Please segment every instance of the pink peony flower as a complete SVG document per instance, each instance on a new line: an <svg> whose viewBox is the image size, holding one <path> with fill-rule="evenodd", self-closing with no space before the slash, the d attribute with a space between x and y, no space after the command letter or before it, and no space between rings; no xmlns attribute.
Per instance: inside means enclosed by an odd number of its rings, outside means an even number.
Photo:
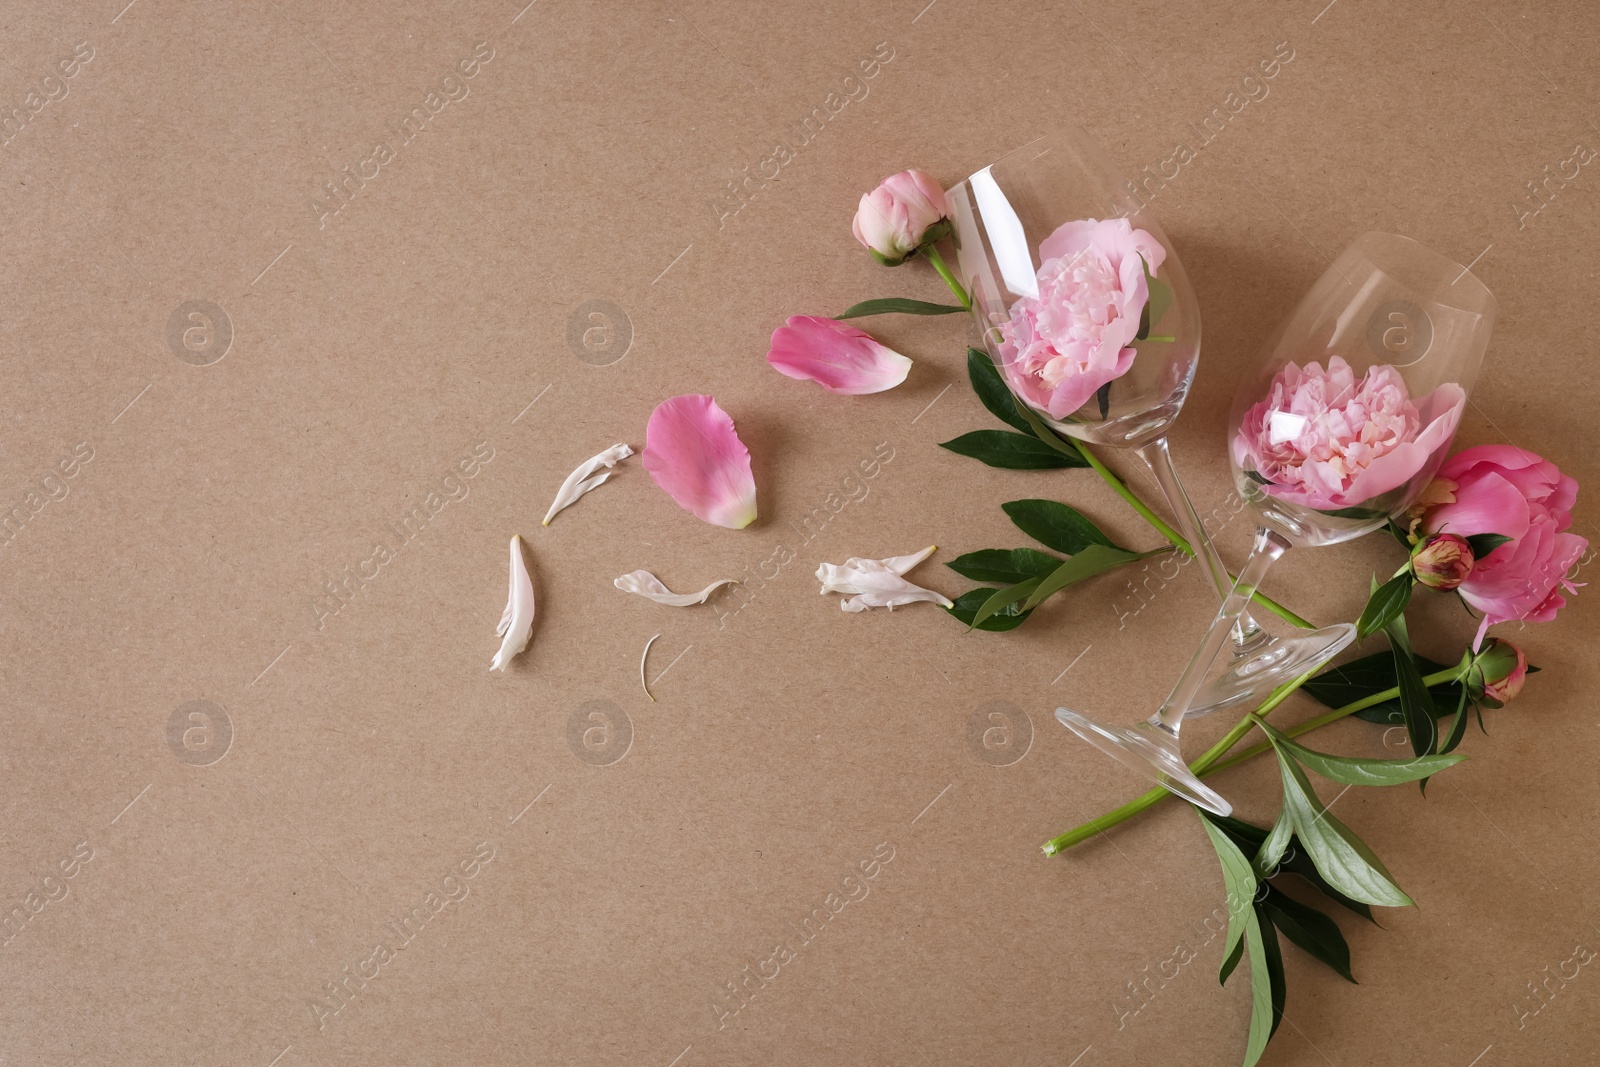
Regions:
<svg viewBox="0 0 1600 1067"><path fill-rule="evenodd" d="M1426 534L1448 533L1465 538L1480 534L1497 534L1510 539L1479 558L1458 591L1467 604L1485 614L1475 644L1481 643L1486 627L1505 621L1549 621L1566 602L1562 592L1575 592L1577 585L1566 576L1588 547L1587 539L1567 532L1578 487L1576 480L1537 455L1511 445L1479 445L1454 454L1441 467L1428 495L1443 502L1424 510L1419 525Z"/></svg>
<svg viewBox="0 0 1600 1067"><path fill-rule="evenodd" d="M912 365L912 360L884 346L862 330L833 319L815 316L792 316L772 334L768 361L779 372L792 378L815 381L828 392L851 395L881 392L902 384Z"/></svg>
<svg viewBox="0 0 1600 1067"><path fill-rule="evenodd" d="M853 223L854 236L879 262L889 266L897 266L920 247L944 236L948 228L940 225L950 216L947 198L941 185L927 173L916 170L908 170L887 177L871 192L862 196Z"/></svg>
<svg viewBox="0 0 1600 1067"><path fill-rule="evenodd" d="M1268 395L1246 412L1232 445L1236 464L1265 478L1264 492L1280 500L1327 512L1362 505L1401 487L1436 463L1452 438L1465 402L1465 392L1452 382L1441 386L1415 404L1400 373L1389 365L1372 365L1358 382L1344 358L1333 355L1325 371L1318 363L1286 364L1273 379Z"/></svg>
<svg viewBox="0 0 1600 1067"><path fill-rule="evenodd" d="M1011 306L1009 321L1001 326L1000 362L1010 384L1024 401L1058 419L1065 418L1092 398L1100 387L1129 371L1135 356L1133 343L1148 296L1145 267L1153 276L1165 257L1165 249L1148 231L1134 230L1126 219L1085 220L1065 223L1039 245L1038 297L1023 297Z"/></svg>
<svg viewBox="0 0 1600 1067"><path fill-rule="evenodd" d="M1449 534L1441 534L1421 543L1412 556L1412 565L1417 581L1429 588L1441 591L1455 590L1471 573L1474 563L1474 555L1470 544L1463 538Z"/></svg>

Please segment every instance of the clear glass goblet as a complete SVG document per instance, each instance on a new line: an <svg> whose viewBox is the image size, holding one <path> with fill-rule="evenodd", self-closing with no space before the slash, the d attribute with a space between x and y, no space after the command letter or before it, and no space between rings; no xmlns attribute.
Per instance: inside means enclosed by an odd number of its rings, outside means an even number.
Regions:
<svg viewBox="0 0 1600 1067"><path fill-rule="evenodd" d="M1367 232L1345 249L1278 329L1257 369L1240 385L1230 418L1229 455L1236 487L1260 520L1252 552L1195 654L1161 708L1147 720L1130 727L1107 727L1072 709L1058 708L1056 718L1090 743L1208 811L1227 816L1232 806L1190 772L1178 750L1180 725L1239 614L1273 562L1292 546L1322 546L1351 540L1404 515L1445 458L1486 347L1495 315L1495 298L1466 268L1404 236Z"/></svg>
<svg viewBox="0 0 1600 1067"><path fill-rule="evenodd" d="M1083 442L1131 450L1147 464L1220 599L1234 584L1177 477L1166 439L1192 384L1199 354L1201 329L1198 305L1176 251L1137 193L1082 129L1061 132L1030 142L968 178L949 192L958 272L968 286L986 347L1011 392L1048 429ZM1233 659L1228 669L1191 702L1191 714L1202 714L1255 698L1337 654L1354 636L1348 624L1283 638L1273 637L1242 610L1231 628Z"/></svg>

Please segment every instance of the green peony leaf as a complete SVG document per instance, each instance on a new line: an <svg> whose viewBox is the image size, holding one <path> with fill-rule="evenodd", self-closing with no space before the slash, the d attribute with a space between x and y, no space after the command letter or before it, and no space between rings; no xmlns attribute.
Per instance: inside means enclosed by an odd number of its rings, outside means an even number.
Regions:
<svg viewBox="0 0 1600 1067"><path fill-rule="evenodd" d="M1400 692L1399 697L1401 712L1414 753L1420 757L1433 753L1437 743L1437 718L1439 713L1426 686L1407 642L1396 641L1395 624L1390 622L1388 629L1393 646L1391 650ZM1425 789L1426 776L1422 780Z"/></svg>
<svg viewBox="0 0 1600 1067"><path fill-rule="evenodd" d="M1439 752L1447 754L1453 752L1464 738L1468 707L1468 694L1463 686L1457 702L1455 717L1447 737L1439 748ZM1439 706L1435 701L1435 708Z"/></svg>
<svg viewBox="0 0 1600 1067"><path fill-rule="evenodd" d="M1275 877L1285 874L1293 874L1299 876L1335 902L1370 921L1374 921L1369 905L1351 899L1333 888L1316 869L1300 842L1291 836L1286 853L1275 864L1277 869ZM1218 826L1248 855L1258 855L1269 836L1268 830L1232 817L1208 816ZM1258 874L1273 874L1271 865L1263 872L1257 862Z"/></svg>
<svg viewBox="0 0 1600 1067"><path fill-rule="evenodd" d="M1231 949L1223 959L1219 967L1219 984L1225 985L1238 963L1242 960L1245 948L1245 939L1241 937L1233 943Z"/></svg>
<svg viewBox="0 0 1600 1067"><path fill-rule="evenodd" d="M1242 938L1251 966L1252 1006L1249 1033L1242 1067L1253 1067L1259 1060L1273 1031L1275 998L1280 1010L1282 1002L1281 977L1281 958L1275 969L1269 965L1264 933L1253 901L1257 890L1257 879L1250 862L1224 831L1214 824L1208 814L1196 809L1217 854L1223 871L1229 912L1229 929L1223 959L1236 958L1239 944ZM1279 988L1275 997L1273 970L1278 974ZM1224 982L1232 969L1230 965L1221 975Z"/></svg>
<svg viewBox="0 0 1600 1067"><path fill-rule="evenodd" d="M1322 911L1293 899L1270 884L1262 904L1275 928L1301 949L1352 983L1356 982L1351 971L1349 947L1337 923Z"/></svg>
<svg viewBox="0 0 1600 1067"><path fill-rule="evenodd" d="M1016 607L1040 584L1040 579L1035 578L1026 580L996 591L977 609L970 626L974 628L1003 609L1012 608L1020 612L1029 609Z"/></svg>
<svg viewBox="0 0 1600 1067"><path fill-rule="evenodd" d="M1256 901L1253 905L1262 944L1264 967L1269 986L1271 1013L1271 1024L1267 1037L1268 1041L1273 1036L1282 1020L1286 999L1286 983L1280 945L1272 917L1262 902Z"/></svg>
<svg viewBox="0 0 1600 1067"><path fill-rule="evenodd" d="M1148 554L1134 553L1118 548L1111 548L1098 544L1091 544L1063 563L1037 584L1023 605L1024 610L1032 609L1044 600L1064 588L1129 563L1144 559Z"/></svg>
<svg viewBox="0 0 1600 1067"><path fill-rule="evenodd" d="M1400 784L1425 778L1467 758L1462 756L1425 754L1409 759L1383 759L1334 756L1301 746L1265 722L1259 722L1259 726L1272 738L1275 745L1288 753L1307 768L1332 781L1345 785L1384 786Z"/></svg>
<svg viewBox="0 0 1600 1067"><path fill-rule="evenodd" d="M1283 801L1296 836L1303 844L1318 872L1338 891L1354 899L1368 904L1394 907L1409 906L1414 903L1395 883L1391 875L1363 841L1326 810L1311 787L1298 763L1274 742L1284 788Z"/></svg>
<svg viewBox="0 0 1600 1067"><path fill-rule="evenodd" d="M1475 560L1481 560L1501 545L1514 539L1505 535L1490 533L1484 533L1469 536L1465 538L1471 548Z"/></svg>
<svg viewBox="0 0 1600 1067"><path fill-rule="evenodd" d="M904 298L881 298L867 300L854 305L833 318L839 320L893 313L925 316L964 313L967 309L959 305L946 305Z"/></svg>
<svg viewBox="0 0 1600 1067"><path fill-rule="evenodd" d="M980 430L967 433L949 441L939 443L941 448L979 460L992 467L1017 470L1049 470L1088 466L1087 462L1054 449L1032 436L1000 430Z"/></svg>
<svg viewBox="0 0 1600 1067"><path fill-rule="evenodd" d="M1286 853L1290 849L1293 838L1294 827L1291 808L1286 804L1281 806L1279 816L1270 832L1260 841L1254 860L1254 865L1260 878L1270 878L1277 873Z"/></svg>
<svg viewBox="0 0 1600 1067"><path fill-rule="evenodd" d="M1012 630L1020 626L1032 612L1020 610L1014 603L987 617L981 622L974 624L977 611L997 590L993 588L981 587L969 591L956 598L952 607L942 609L970 628L992 632L1003 632Z"/></svg>
<svg viewBox="0 0 1600 1067"><path fill-rule="evenodd" d="M1007 549L985 549L965 554L947 562L946 566L965 577L982 582L996 582L1014 584L1028 579L1045 577L1063 562L1059 557L1028 548Z"/></svg>
<svg viewBox="0 0 1600 1067"><path fill-rule="evenodd" d="M1411 597L1413 578L1412 573L1408 570L1386 582L1373 593L1357 621L1357 639L1364 639L1384 628L1402 614Z"/></svg>
<svg viewBox="0 0 1600 1067"><path fill-rule="evenodd" d="M1135 340L1143 340L1148 338L1154 325L1159 323L1173 301L1174 295L1170 286L1150 273L1147 262L1140 255L1141 265L1144 271L1148 294L1148 298L1141 312L1140 324Z"/></svg>
<svg viewBox="0 0 1600 1067"><path fill-rule="evenodd" d="M1092 544L1119 549L1095 524L1071 507L1052 500L1028 499L1002 503L1002 508L1019 529L1048 547L1069 555L1076 555Z"/></svg>
<svg viewBox="0 0 1600 1067"><path fill-rule="evenodd" d="M1329 669L1304 684L1303 691L1329 708L1340 708L1398 686L1392 654L1385 650ZM1389 725L1402 724L1404 720L1397 697L1355 713L1357 717L1371 722ZM1443 707L1454 706L1462 689L1458 683L1441 683L1431 689L1437 703ZM1415 656L1419 669L1427 675L1444 670L1446 666Z"/></svg>
<svg viewBox="0 0 1600 1067"><path fill-rule="evenodd" d="M989 356L979 349L968 348L968 372L973 391L990 413L1025 434L1034 433L1029 423L1018 411L1017 402Z"/></svg>

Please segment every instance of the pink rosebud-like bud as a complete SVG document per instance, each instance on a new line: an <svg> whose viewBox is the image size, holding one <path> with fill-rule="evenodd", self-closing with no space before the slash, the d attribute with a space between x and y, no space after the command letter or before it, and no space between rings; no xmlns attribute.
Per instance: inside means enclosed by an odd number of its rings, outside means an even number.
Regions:
<svg viewBox="0 0 1600 1067"><path fill-rule="evenodd" d="M1440 534L1421 543L1413 553L1412 564L1417 580L1429 588L1442 591L1454 590L1471 575L1474 563L1474 555L1470 544L1463 538L1448 534Z"/></svg>
<svg viewBox="0 0 1600 1067"><path fill-rule="evenodd" d="M926 172L908 169L883 180L875 190L862 196L853 223L854 236L881 263L888 266L897 266L923 245L933 243L948 233L948 203L942 186Z"/></svg>
<svg viewBox="0 0 1600 1067"><path fill-rule="evenodd" d="M1475 657L1467 680L1472 691L1480 691L1484 702L1494 707L1504 706L1520 692L1527 674L1527 662L1524 653L1511 642L1495 637Z"/></svg>

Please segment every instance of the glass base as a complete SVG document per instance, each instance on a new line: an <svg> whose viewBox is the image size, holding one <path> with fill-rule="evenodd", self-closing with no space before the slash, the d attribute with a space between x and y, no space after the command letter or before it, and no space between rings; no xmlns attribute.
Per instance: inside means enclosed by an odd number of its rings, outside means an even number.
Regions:
<svg viewBox="0 0 1600 1067"><path fill-rule="evenodd" d="M1080 737L1137 772L1151 778L1170 791L1200 807L1221 816L1229 816L1232 810L1230 803L1201 782L1189 769L1182 758L1177 736L1159 725L1142 722L1133 727L1106 727L1070 709L1062 707L1056 710L1056 718Z"/></svg>
<svg viewBox="0 0 1600 1067"><path fill-rule="evenodd" d="M1185 717L1196 717L1247 703L1260 703L1278 686L1325 664L1355 640L1356 627L1348 623L1341 623L1314 631L1274 639L1260 649L1236 659L1225 672L1200 690Z"/></svg>

